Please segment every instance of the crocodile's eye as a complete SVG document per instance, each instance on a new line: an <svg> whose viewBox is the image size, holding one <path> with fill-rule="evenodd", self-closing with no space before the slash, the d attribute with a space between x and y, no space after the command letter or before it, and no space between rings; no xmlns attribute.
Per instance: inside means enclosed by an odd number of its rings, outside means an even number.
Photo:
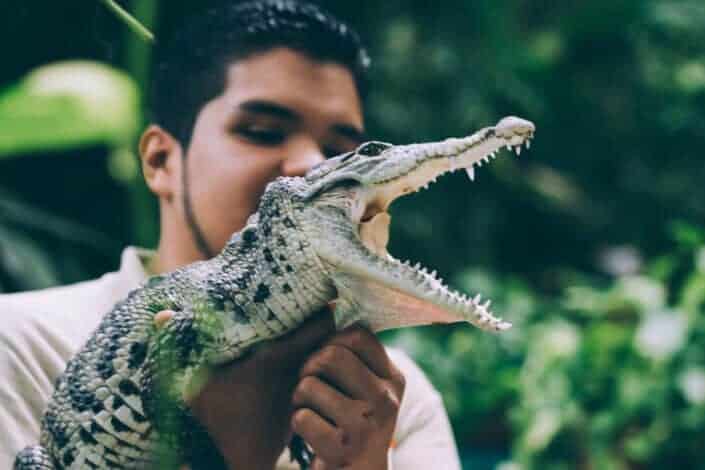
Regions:
<svg viewBox="0 0 705 470"><path fill-rule="evenodd" d="M392 144L381 142L374 141L372 142L368 142L363 144L357 149L356 153L360 155L367 156L377 156L387 149L393 146Z"/></svg>

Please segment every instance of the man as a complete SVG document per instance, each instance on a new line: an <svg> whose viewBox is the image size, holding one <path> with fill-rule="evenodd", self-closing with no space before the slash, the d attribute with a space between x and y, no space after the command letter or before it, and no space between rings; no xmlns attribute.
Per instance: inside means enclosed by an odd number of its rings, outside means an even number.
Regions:
<svg viewBox="0 0 705 470"><path fill-rule="evenodd" d="M367 58L354 31L314 5L289 1L257 1L213 10L194 20L158 52L153 95L153 123L142 133L139 148L146 184L159 199L161 232L158 249L154 253L127 248L119 271L89 282L32 293L0 296L0 308L5 324L0 334L0 430L0 467L8 469L17 450L38 441L39 419L51 392L51 384L110 307L151 274L165 272L216 254L254 211L267 183L277 176L299 176L326 157L351 150L364 140L362 105ZM302 437L316 454L313 469L459 469L457 452L439 396L411 360L399 352L383 348L374 335L358 327L335 333L330 312L322 312L289 335L216 372L189 405L214 442L230 469L290 468L282 451L294 433ZM158 325L170 319L167 311L154 317Z"/></svg>

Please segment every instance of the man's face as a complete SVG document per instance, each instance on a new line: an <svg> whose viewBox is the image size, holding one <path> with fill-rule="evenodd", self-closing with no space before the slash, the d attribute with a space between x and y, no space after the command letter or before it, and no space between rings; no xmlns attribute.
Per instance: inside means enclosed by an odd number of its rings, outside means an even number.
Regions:
<svg viewBox="0 0 705 470"><path fill-rule="evenodd" d="M189 200L195 222L212 254L219 252L232 234L243 227L248 216L254 212L267 183L278 176L302 176L311 167L328 157L351 150L364 140L361 104L351 72L344 66L328 62L318 62L287 48L277 48L234 63L227 69L227 78L224 93L205 104L197 117L186 159L187 187L182 189Z"/></svg>

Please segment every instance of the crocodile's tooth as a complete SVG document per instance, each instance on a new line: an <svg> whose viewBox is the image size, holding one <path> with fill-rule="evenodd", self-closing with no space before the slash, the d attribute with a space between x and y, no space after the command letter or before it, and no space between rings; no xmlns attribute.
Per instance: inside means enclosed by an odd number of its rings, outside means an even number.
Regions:
<svg viewBox="0 0 705 470"><path fill-rule="evenodd" d="M519 156L521 152L521 145L517 145L514 149L515 149L515 152L517 156Z"/></svg>
<svg viewBox="0 0 705 470"><path fill-rule="evenodd" d="M474 182L475 178L475 176L474 167L472 166L470 167L468 167L465 169L468 176L470 180Z"/></svg>
<svg viewBox="0 0 705 470"><path fill-rule="evenodd" d="M437 271L435 270L433 270L430 275L435 279L437 274Z"/></svg>
<svg viewBox="0 0 705 470"><path fill-rule="evenodd" d="M481 294L478 293L473 299L472 302L477 305L478 305L480 300L481 300Z"/></svg>
<svg viewBox="0 0 705 470"><path fill-rule="evenodd" d="M506 145L506 149L510 151L511 151L511 146L508 142Z"/></svg>
<svg viewBox="0 0 705 470"><path fill-rule="evenodd" d="M526 140L525 143L526 148L529 149L530 147L531 140L530 138Z"/></svg>
<svg viewBox="0 0 705 470"><path fill-rule="evenodd" d="M491 300L488 299L485 303L484 305L483 303L483 308L488 309L491 303Z"/></svg>

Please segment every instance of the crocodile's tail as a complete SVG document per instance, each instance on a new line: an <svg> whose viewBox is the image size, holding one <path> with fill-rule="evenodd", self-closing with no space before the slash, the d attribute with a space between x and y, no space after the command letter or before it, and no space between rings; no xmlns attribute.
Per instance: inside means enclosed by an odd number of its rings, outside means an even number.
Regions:
<svg viewBox="0 0 705 470"><path fill-rule="evenodd" d="M46 448L39 445L26 447L18 453L15 459L13 470L56 470L52 456Z"/></svg>

